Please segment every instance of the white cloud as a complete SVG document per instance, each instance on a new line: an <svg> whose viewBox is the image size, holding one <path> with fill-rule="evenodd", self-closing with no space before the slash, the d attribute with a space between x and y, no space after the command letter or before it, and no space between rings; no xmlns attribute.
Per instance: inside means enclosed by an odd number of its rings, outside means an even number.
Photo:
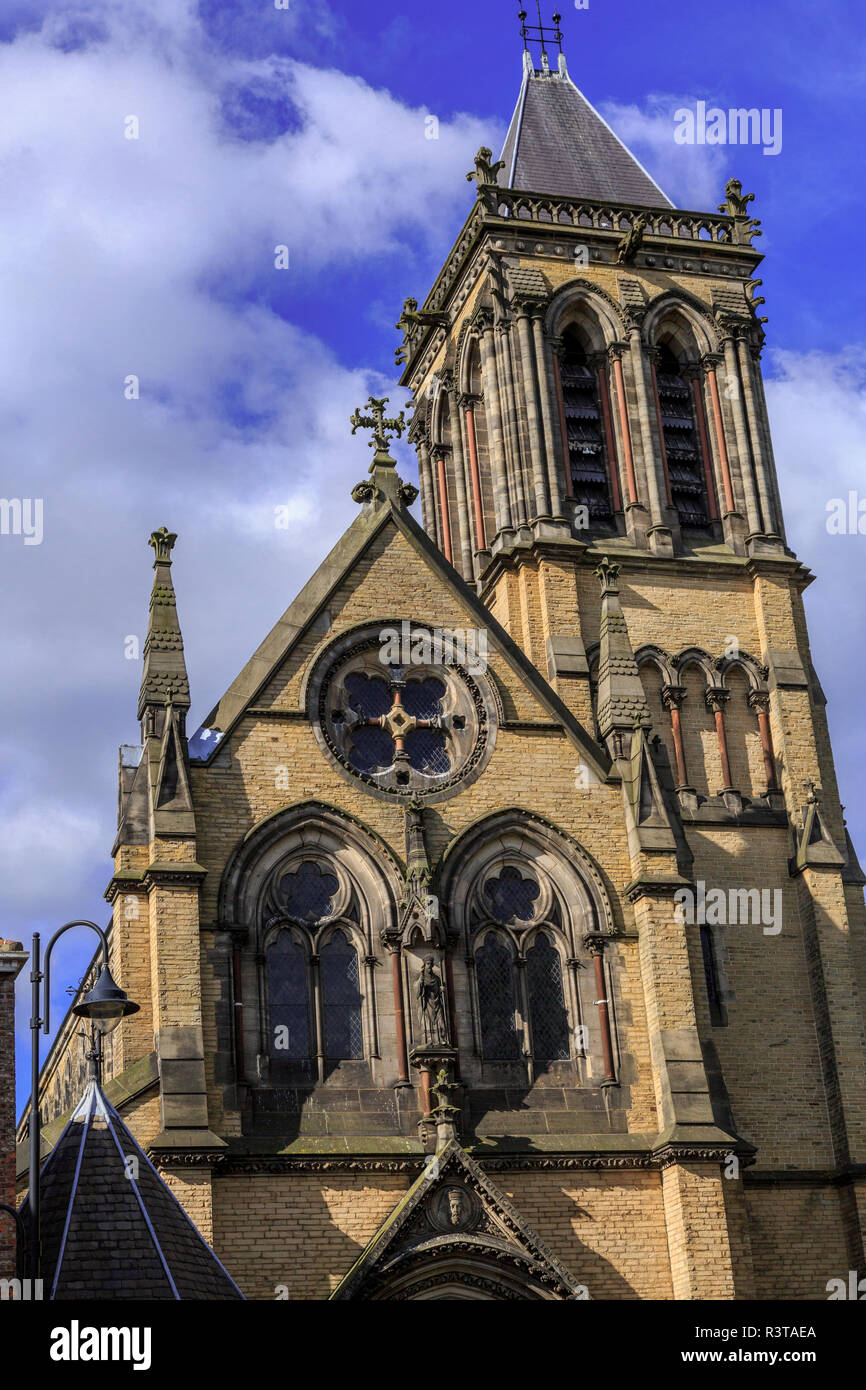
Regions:
<svg viewBox="0 0 866 1390"><path fill-rule="evenodd" d="M116 745L135 740L140 663L124 659L125 637L144 637L151 574L147 535L162 523L179 532L175 572L197 717L205 714L356 512L348 492L369 467L369 450L349 433L349 416L371 391L396 395L394 384L291 320L293 292L310 297L322 277L389 257L392 325L419 269L456 229L471 196L463 176L490 129L468 115L440 122L438 140L425 139L424 115L352 76L281 57L249 62L208 41L194 0L89 0L0 45L4 119L0 133L0 301L4 306L0 344L0 496L44 499L44 543L24 548L22 537L0 536L0 627L4 636L3 822L14 827L3 848L4 897L13 906L3 933L26 937L34 926L81 913L102 921L114 816ZM282 135L260 129L259 110L283 112ZM140 399L125 400L122 383L132 373L140 378ZM289 245L291 269L274 269L274 247ZM273 509L287 506L290 525L277 529ZM138 117L139 139L125 139L125 121Z"/></svg>
<svg viewBox="0 0 866 1390"><path fill-rule="evenodd" d="M723 198L725 180L730 176L730 156L725 147L676 144L674 139L676 112L682 108L695 109L697 98L664 94L649 94L643 108L635 103L603 102L598 109L622 141L638 158L676 207L698 211L714 211Z"/></svg>
<svg viewBox="0 0 866 1390"><path fill-rule="evenodd" d="M863 640L863 595L866 584L866 535L833 535L827 531L827 504L833 498L846 499L852 490L866 502L866 348L853 347L834 355L780 351L770 353L766 389L789 544L818 578L806 592L805 601L814 664L828 699L828 715L842 800L851 802L850 830L866 863L866 811L856 808L866 756L866 741L858 693L866 680L866 645Z"/></svg>

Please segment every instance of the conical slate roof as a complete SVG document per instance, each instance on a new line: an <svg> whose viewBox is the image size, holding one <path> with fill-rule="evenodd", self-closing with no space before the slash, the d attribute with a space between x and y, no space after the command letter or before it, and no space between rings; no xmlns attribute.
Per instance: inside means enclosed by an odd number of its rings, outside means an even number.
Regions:
<svg viewBox="0 0 866 1390"><path fill-rule="evenodd" d="M55 1300L92 1299L121 1300L241 1300L241 1293L95 1082L91 1082L75 1112L43 1165L41 1183L42 1278L49 1297Z"/></svg>
<svg viewBox="0 0 866 1390"><path fill-rule="evenodd" d="M563 61L559 70L535 70L529 62L525 65L523 84L501 156L505 166L499 175L500 186L531 192L659 207L672 207L672 203L571 80Z"/></svg>

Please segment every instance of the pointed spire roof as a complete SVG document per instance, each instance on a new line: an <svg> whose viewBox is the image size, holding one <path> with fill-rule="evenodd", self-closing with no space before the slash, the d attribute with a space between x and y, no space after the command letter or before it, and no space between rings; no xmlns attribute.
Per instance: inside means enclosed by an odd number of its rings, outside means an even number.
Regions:
<svg viewBox="0 0 866 1390"><path fill-rule="evenodd" d="M148 630L145 642L143 669L138 715L141 719L148 704L162 706L169 704L185 709L190 707L189 686L175 596L171 575L171 552L178 537L164 526L151 534L149 543L154 549L154 579L150 603Z"/></svg>
<svg viewBox="0 0 866 1390"><path fill-rule="evenodd" d="M499 175L500 186L524 191L656 207L673 207L669 199L572 81L561 53L557 70L549 67L543 58L541 70L535 68L529 52L525 52L522 88L501 155L504 165Z"/></svg>
<svg viewBox="0 0 866 1390"><path fill-rule="evenodd" d="M82 1099L42 1167L41 1192L42 1276L50 1299L240 1300L244 1297L94 1080L90 1082Z"/></svg>

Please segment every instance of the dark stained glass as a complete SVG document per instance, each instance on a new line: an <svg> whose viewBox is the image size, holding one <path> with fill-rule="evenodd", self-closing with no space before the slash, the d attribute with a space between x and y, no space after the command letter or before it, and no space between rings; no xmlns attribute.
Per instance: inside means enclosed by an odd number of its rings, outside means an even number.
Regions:
<svg viewBox="0 0 866 1390"><path fill-rule="evenodd" d="M480 1017L482 1055L487 1060L516 1060L519 1055L518 1037L515 1028L514 972L512 953L492 935L488 935L483 945L477 950L475 958Z"/></svg>
<svg viewBox="0 0 866 1390"><path fill-rule="evenodd" d="M405 749L410 765L417 771L429 776L446 774L452 765L445 744L445 737L441 731L432 729L414 729L407 734L405 740Z"/></svg>
<svg viewBox="0 0 866 1390"><path fill-rule="evenodd" d="M278 1060L308 1060L310 1056L307 963L302 947L292 939L290 932L282 931L268 948L266 969L271 1055Z"/></svg>
<svg viewBox="0 0 866 1390"><path fill-rule="evenodd" d="M317 863L310 861L301 864L296 872L284 875L280 881L279 887L289 914L297 919L311 922L319 920L330 915L333 898L338 888L338 879L333 875L322 871Z"/></svg>
<svg viewBox="0 0 866 1390"><path fill-rule="evenodd" d="M371 719L379 718L388 712L392 704L392 696L388 683L384 679L377 677L369 677L359 672L351 672L345 676L343 684L349 698L348 702L352 710L364 717Z"/></svg>
<svg viewBox="0 0 866 1390"><path fill-rule="evenodd" d="M544 934L540 934L526 955L527 983L529 1001L533 1056L538 1061L566 1060L570 1057L568 1021L564 1002L560 956Z"/></svg>
<svg viewBox="0 0 866 1390"><path fill-rule="evenodd" d="M508 923L515 921L531 921L535 914L535 902L539 895L540 889L537 881L528 876L524 878L514 866L505 866L498 878L488 880L484 888L484 895L491 913L499 922Z"/></svg>
<svg viewBox="0 0 866 1390"><path fill-rule="evenodd" d="M321 951L321 977L325 1056L331 1060L347 1060L364 1058L358 959L356 950L342 931L334 931Z"/></svg>
<svg viewBox="0 0 866 1390"><path fill-rule="evenodd" d="M360 772L375 772L384 770L391 766L394 760L395 749L393 739L387 731L375 726L358 728L352 731L350 753L351 761Z"/></svg>
<svg viewBox="0 0 866 1390"><path fill-rule="evenodd" d="M433 719L441 713L440 704L446 693L446 687L442 681L433 676L423 680L408 680L402 694L402 701L407 713L419 719Z"/></svg>

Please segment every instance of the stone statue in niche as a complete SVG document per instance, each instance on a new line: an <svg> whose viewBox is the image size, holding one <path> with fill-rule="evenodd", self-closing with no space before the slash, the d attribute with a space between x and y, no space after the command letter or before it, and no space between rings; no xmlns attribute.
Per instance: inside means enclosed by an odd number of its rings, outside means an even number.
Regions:
<svg viewBox="0 0 866 1390"><path fill-rule="evenodd" d="M444 993L441 979L435 969L433 956L429 955L425 958L416 986L416 990L424 1032L424 1044L447 1045L448 1039L444 1007Z"/></svg>

